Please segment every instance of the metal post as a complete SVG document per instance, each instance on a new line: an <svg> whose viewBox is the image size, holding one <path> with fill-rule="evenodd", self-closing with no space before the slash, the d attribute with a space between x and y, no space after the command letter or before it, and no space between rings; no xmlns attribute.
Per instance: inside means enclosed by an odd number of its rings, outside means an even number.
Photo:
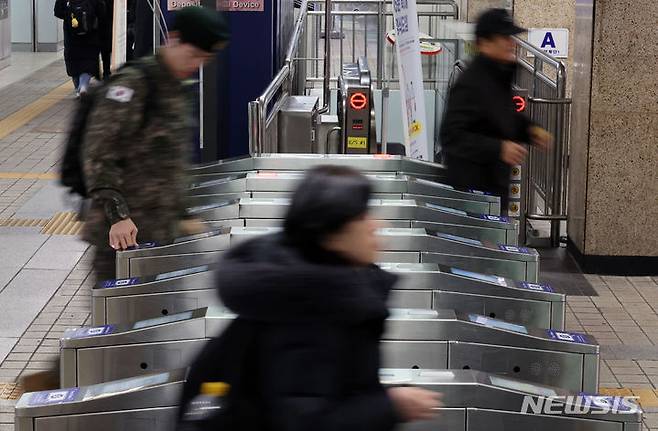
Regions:
<svg viewBox="0 0 658 431"><path fill-rule="evenodd" d="M382 89L381 94L382 105L381 110L381 125L380 123L381 131L381 153L387 154L388 125L388 116L389 94L389 88L387 87Z"/></svg>
<svg viewBox="0 0 658 431"><path fill-rule="evenodd" d="M324 71L323 106L319 109L318 114L323 114L329 111L330 103L330 87L331 65L331 37L330 22L332 13L332 0L325 0L325 34Z"/></svg>
<svg viewBox="0 0 658 431"><path fill-rule="evenodd" d="M383 33L385 30L385 4L384 0L381 0L378 4L378 10L377 41L377 88L381 89L383 85L383 62L384 40Z"/></svg>
<svg viewBox="0 0 658 431"><path fill-rule="evenodd" d="M249 151L251 156L258 155L257 150L259 146L258 141L259 134L258 131L259 127L259 123L258 112L259 112L258 105L259 105L258 101L251 101L248 105L248 112L249 134Z"/></svg>

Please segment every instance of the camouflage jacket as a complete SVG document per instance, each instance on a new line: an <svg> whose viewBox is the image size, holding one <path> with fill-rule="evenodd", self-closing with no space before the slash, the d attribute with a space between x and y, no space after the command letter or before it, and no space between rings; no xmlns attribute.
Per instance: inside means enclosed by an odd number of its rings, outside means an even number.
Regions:
<svg viewBox="0 0 658 431"><path fill-rule="evenodd" d="M83 149L84 173L88 191L93 200L83 233L84 239L97 246L107 246L110 225L129 216L138 228L137 239L139 243L151 241L163 243L172 241L178 235L178 223L185 213L185 190L187 183L185 172L191 151L191 121L188 98L181 82L171 74L161 58L157 56L142 60L145 67L126 67L96 96L97 100L88 120Z"/></svg>

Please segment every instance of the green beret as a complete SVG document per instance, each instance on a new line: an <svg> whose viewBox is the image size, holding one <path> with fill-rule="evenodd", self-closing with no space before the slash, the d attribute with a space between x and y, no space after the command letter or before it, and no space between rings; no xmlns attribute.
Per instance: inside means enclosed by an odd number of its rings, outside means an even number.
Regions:
<svg viewBox="0 0 658 431"><path fill-rule="evenodd" d="M189 43L207 52L211 52L215 51L218 44L229 40L229 34L228 25L221 13L214 10L196 6L190 6L180 9L175 15L174 24L170 30L179 32L180 36L180 40L184 43Z"/></svg>

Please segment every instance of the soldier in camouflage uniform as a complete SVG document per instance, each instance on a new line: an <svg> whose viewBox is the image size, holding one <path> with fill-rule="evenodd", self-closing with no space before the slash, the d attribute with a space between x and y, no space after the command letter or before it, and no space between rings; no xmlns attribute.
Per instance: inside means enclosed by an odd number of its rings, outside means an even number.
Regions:
<svg viewBox="0 0 658 431"><path fill-rule="evenodd" d="M192 140L191 113L181 80L188 78L197 71L200 66L214 58L214 51L228 39L227 27L216 12L198 7L187 7L177 13L175 26L169 36L169 41L156 56L141 60L142 64L121 69L107 88L102 89L88 122L83 153L85 179L92 204L82 237L96 247L93 266L98 280L115 278L115 251L148 241L163 243L171 242L175 237L195 230L195 224L186 220L185 190L187 183L185 175Z"/></svg>

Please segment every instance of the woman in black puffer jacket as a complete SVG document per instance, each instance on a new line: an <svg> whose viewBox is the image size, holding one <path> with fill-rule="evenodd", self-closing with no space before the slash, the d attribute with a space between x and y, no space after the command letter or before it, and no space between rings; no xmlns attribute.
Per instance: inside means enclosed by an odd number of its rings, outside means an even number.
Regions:
<svg viewBox="0 0 658 431"><path fill-rule="evenodd" d="M354 170L342 167L326 166L310 170L293 197L282 233L258 238L242 244L227 253L219 270L219 293L224 304L239 316L225 333L223 346L213 352L206 350L193 370L190 381L197 388L200 381L209 381L200 370L213 364L220 375L231 375L240 382L230 400L235 429L245 430L308 431L382 431L394 429L396 423L432 417L432 408L439 406L438 394L421 389L405 387L385 389L379 382L379 342L387 315L387 297L397 278L374 265L378 248L376 230L379 226L368 214L368 204L371 188L367 179ZM225 368L245 367L240 373Z"/></svg>

